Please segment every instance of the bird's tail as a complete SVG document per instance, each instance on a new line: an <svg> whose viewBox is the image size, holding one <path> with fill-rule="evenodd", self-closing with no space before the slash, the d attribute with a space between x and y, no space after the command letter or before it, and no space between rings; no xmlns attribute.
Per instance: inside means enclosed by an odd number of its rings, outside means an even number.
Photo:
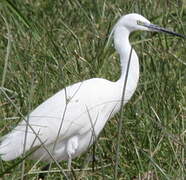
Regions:
<svg viewBox="0 0 186 180"><path fill-rule="evenodd" d="M35 143L36 141L36 135L32 133L29 133L29 131L26 135L25 132L26 131L22 131L15 129L7 135L2 138L0 144L0 158L5 161L13 160L14 159L22 155L22 154L36 145Z"/></svg>

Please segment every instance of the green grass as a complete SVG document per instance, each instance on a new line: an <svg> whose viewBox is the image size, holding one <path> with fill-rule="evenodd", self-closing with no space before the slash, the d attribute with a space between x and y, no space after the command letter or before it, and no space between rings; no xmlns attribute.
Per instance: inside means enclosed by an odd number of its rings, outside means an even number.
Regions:
<svg viewBox="0 0 186 180"><path fill-rule="evenodd" d="M22 116L26 114L57 91L73 83L93 77L102 77L114 81L119 78L120 72L119 59L112 45L105 49L107 39L113 25L121 15L133 12L140 13L156 24L173 29L178 32L186 35L186 5L178 0L170 1L125 1L121 0L101 1L96 0L88 1L46 0L31 1L16 0L11 5L11 0L2 0L0 4L1 15L0 20L0 81L1 85L0 94L0 137L11 130L20 121ZM143 179L149 175L150 179L167 179L184 180L186 175L186 76L186 65L185 40L167 35L143 32L137 32L132 35L131 40L140 60L140 79L136 93L131 100L123 109L122 117L123 121L118 172L118 179ZM92 156L94 147L85 154L73 161L73 169L81 169L80 173L76 170L74 177L85 179L113 179L116 154L119 114L108 122L95 146L95 161L87 158ZM2 180L21 179L23 163L19 163L20 159L8 162L0 161L0 172ZM26 159L24 170L28 179L36 179L38 171L42 168L44 164ZM51 172L58 169L54 162L47 179L63 179L63 174ZM62 161L61 166L65 169L67 163ZM9 172L1 174L8 168ZM94 163L95 170L91 171ZM15 164L17 165L10 169Z"/></svg>

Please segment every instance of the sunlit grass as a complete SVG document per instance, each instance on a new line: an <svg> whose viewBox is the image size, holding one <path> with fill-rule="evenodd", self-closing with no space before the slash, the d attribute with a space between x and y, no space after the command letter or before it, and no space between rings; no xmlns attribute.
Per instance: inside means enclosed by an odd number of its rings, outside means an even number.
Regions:
<svg viewBox="0 0 186 180"><path fill-rule="evenodd" d="M156 24L173 29L177 32L185 34L186 10L179 1L124 1L86 1L82 3L78 1L27 1L17 0L12 6L5 1L1 2L0 35L0 75L1 79L0 104L0 131L1 137L11 130L20 121L22 116L29 112L42 102L59 90L70 84L93 77L101 77L115 81L119 77L120 69L118 56L111 45L105 49L108 36L112 26L121 15L133 12L140 13ZM118 179L142 179L147 176L153 179L184 179L186 174L185 163L186 146L185 139L186 117L186 89L185 40L167 35L142 32L138 32L132 35L131 40L140 60L140 81L135 95L125 107L122 114L123 122L118 173ZM92 157L93 152L92 148L85 154L73 161L74 176L86 179L113 179L114 175L115 158L117 143L118 124L120 116L118 114L108 122L95 146L95 158ZM22 162L2 175L2 173L20 160L20 159L9 162L0 161L0 173L3 179L20 179ZM29 179L36 179L38 173L44 164L29 160L25 160L24 174L28 174ZM58 169L54 162L48 178L63 177L62 173L55 173ZM62 161L61 166L65 169L67 163ZM94 163L95 171L91 171ZM83 171L75 171L79 168Z"/></svg>

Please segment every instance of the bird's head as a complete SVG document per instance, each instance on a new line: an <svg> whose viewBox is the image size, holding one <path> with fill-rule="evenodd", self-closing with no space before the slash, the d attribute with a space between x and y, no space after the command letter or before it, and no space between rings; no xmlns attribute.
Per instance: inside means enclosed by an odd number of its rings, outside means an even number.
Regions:
<svg viewBox="0 0 186 180"><path fill-rule="evenodd" d="M186 38L186 36L181 34L176 33L170 30L168 30L159 26L153 24L148 20L144 17L141 15L135 13L131 13L123 16L119 19L115 27L119 27L118 26L126 28L129 32L138 31L136 30L149 31L162 32L178 36L184 38Z"/></svg>
<svg viewBox="0 0 186 180"><path fill-rule="evenodd" d="M130 13L132 14L128 14L121 17L115 25L112 30L109 36L107 44L108 45L113 34L117 35L119 35L118 38L119 39L121 38L120 34L121 32L125 32L125 34L128 30L128 34L129 34L134 31L140 30L145 31L149 31L162 32L170 34L184 38L186 38L186 36L161 27L153 24L151 22L141 15L134 13ZM116 30L118 30L116 34L115 34Z"/></svg>
<svg viewBox="0 0 186 180"><path fill-rule="evenodd" d="M130 14L128 14L121 17L118 21L116 25L116 27L122 27L126 28L129 32L137 31L138 30L149 31L149 28L142 25L145 24L151 24L150 21L149 21L144 17L138 14L134 13Z"/></svg>

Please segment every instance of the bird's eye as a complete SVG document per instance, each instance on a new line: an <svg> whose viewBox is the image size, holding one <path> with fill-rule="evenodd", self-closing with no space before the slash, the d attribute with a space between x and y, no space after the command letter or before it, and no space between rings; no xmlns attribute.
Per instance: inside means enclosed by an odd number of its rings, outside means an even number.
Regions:
<svg viewBox="0 0 186 180"><path fill-rule="evenodd" d="M137 20L137 23L138 25L142 25L143 27L144 24L145 23L139 20Z"/></svg>

